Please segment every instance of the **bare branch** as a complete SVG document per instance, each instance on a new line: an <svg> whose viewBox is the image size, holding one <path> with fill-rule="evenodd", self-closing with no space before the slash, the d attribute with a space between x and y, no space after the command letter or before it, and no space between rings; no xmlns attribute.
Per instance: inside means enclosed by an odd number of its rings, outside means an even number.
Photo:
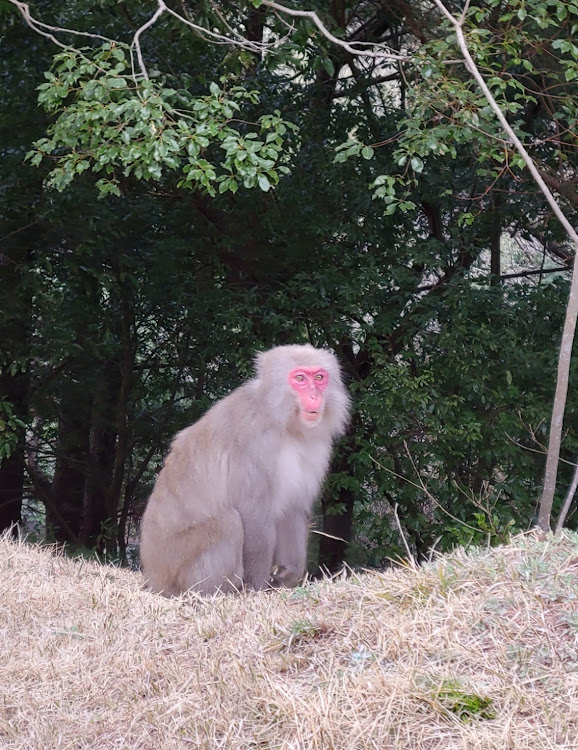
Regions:
<svg viewBox="0 0 578 750"><path fill-rule="evenodd" d="M573 179L574 180L563 181L555 177L544 171L539 172L546 183L559 194L578 207L578 192L577 181Z"/></svg>
<svg viewBox="0 0 578 750"><path fill-rule="evenodd" d="M348 88L341 89L333 93L332 98L334 99L353 96L356 96L367 88L383 83L400 80L400 71L396 71L392 73L381 75L382 76L368 77L365 81L357 82Z"/></svg>
<svg viewBox="0 0 578 750"><path fill-rule="evenodd" d="M463 18L458 20L452 16L440 0L432 0L453 25L459 46L466 62L466 66L475 79L511 142L516 148L555 214L574 243L578 252L578 234L568 220L541 175L529 154L511 126L490 91L470 54L462 28Z"/></svg>
<svg viewBox="0 0 578 750"><path fill-rule="evenodd" d="M142 33L156 23L158 19L167 8L167 7L163 0L158 0L158 8L152 17L136 31L130 48L134 47L141 72L144 78L147 80L149 79L142 55L142 51L140 45L140 37Z"/></svg>
<svg viewBox="0 0 578 750"><path fill-rule="evenodd" d="M410 58L405 55L401 55L393 53L382 44L378 44L371 42L361 42L349 43L333 35L327 28L315 12L311 11L298 10L284 6L271 0L263 0L262 5L270 8L281 13L295 17L307 18L312 21L322 34L326 38L334 44L344 49L354 56L370 57L382 60L405 61ZM369 47L379 50L377 52L367 48Z"/></svg>
<svg viewBox="0 0 578 750"><path fill-rule="evenodd" d="M262 5L271 9L280 20L286 25L288 30L286 36L266 42L247 39L229 25L219 12L219 16L230 34L225 34L200 26L169 7L164 0L157 0L157 9L148 21L138 28L132 39L131 49L136 55L138 67L143 78L148 80L148 75L142 52L140 41L142 34L156 23L162 15L166 13L190 28L201 38L209 43L228 45L243 48L253 53L263 54L279 47L290 35L294 29L294 25L284 22L283 16L306 18L312 21L323 36L336 45L344 49L354 56L377 59L381 61L408 61L409 56L394 53L383 44L368 42L347 42L333 35L315 12L293 9L269 0L264 0ZM101 40L112 44L116 41L98 34L51 26L36 19L31 15L27 4L18 0L9 0L19 11L29 27L37 33L48 38L55 44L64 49L75 49L60 41L55 34L64 33Z"/></svg>
<svg viewBox="0 0 578 750"><path fill-rule="evenodd" d="M568 513L578 487L578 463L575 467L572 483L567 493L564 504L559 516L556 526L556 532L560 531L563 527Z"/></svg>
<svg viewBox="0 0 578 750"><path fill-rule="evenodd" d="M412 553L408 543L401 523L399 518L398 511L398 504L397 502L393 508L393 513L399 533L405 548L409 560L413 566L417 567L416 561Z"/></svg>
<svg viewBox="0 0 578 750"><path fill-rule="evenodd" d="M566 273L572 269L567 266L559 266L557 267L533 269L505 274L500 274L499 279L501 280L505 280L517 278L526 278L535 275L545 275L551 273ZM489 278L485 279L489 281ZM477 282L480 279L476 279Z"/></svg>
<svg viewBox="0 0 578 750"><path fill-rule="evenodd" d="M7 0L18 9L28 26L37 33L49 39L58 46L64 49L75 49L70 45L63 43L50 32L59 33L64 33L96 39L111 43L115 43L113 40L99 34L88 32L83 32L61 27L52 26L38 20L31 15L29 7L27 3L19 2L19 0Z"/></svg>
<svg viewBox="0 0 578 750"><path fill-rule="evenodd" d="M419 480L419 484L398 473L377 461L373 456L369 456L372 461L380 468L394 476L404 481L410 485L422 491L425 495L439 510L465 528L467 528L474 532L478 533L480 531L467 523L459 519L444 507L440 503L431 493L425 484L413 459L405 441L404 442L405 448L417 478Z"/></svg>
<svg viewBox="0 0 578 750"><path fill-rule="evenodd" d="M280 40L276 40L272 42L261 42L248 40L240 35L235 34L234 38L211 30L194 23L176 12L166 5L162 0L158 0L160 6L161 2L166 12L176 18L179 22L183 23L191 28L203 39L212 43L229 45L243 48L255 53L264 52L274 49L279 45Z"/></svg>
<svg viewBox="0 0 578 750"><path fill-rule="evenodd" d="M518 278L525 278L537 275L545 275L551 273L567 273L572 269L568 266L556 266L558 267L532 269L516 272L501 274L499 276L499 281ZM437 279L430 283L421 285L415 289L416 293L428 292L439 287L443 279ZM470 280L475 284L486 283L490 283L492 277L484 274L477 276L472 276Z"/></svg>
<svg viewBox="0 0 578 750"><path fill-rule="evenodd" d="M266 43L248 40L227 26L232 33L231 37L206 28L194 23L167 6L164 0L157 0L157 9L150 19L135 32L130 49L135 51L140 71L144 78L148 80L148 74L144 62L140 42L141 35L155 24L163 13L167 13L190 28L202 39L213 44L220 44L241 47L255 53L263 53L277 48L289 35L293 29L290 25L287 36ZM29 27L37 33L49 39L56 45L63 49L69 49L80 52L70 45L61 42L55 34L68 34L100 40L115 45L116 41L100 34L53 26L38 20L31 15L28 4L17 0L7 0L16 7Z"/></svg>

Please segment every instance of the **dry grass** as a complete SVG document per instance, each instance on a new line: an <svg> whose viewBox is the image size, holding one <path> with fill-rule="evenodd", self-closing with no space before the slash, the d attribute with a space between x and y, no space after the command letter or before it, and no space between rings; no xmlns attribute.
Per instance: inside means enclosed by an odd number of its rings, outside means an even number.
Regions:
<svg viewBox="0 0 578 750"><path fill-rule="evenodd" d="M576 748L578 720L578 535L541 538L532 535L515 538L509 546L493 550L458 551L422 569L396 567L385 574L317 583L295 591L233 597L165 599L141 590L141 577L131 572L63 558L43 549L0 539L0 747L6 750L112 749L171 750L178 748L394 750L456 750Z"/></svg>

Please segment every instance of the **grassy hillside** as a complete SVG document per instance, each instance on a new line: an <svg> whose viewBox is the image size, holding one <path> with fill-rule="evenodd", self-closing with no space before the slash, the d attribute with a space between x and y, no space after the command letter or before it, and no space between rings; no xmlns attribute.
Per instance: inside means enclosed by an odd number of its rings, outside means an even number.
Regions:
<svg viewBox="0 0 578 750"><path fill-rule="evenodd" d="M385 573L317 583L292 591L203 599L193 597L167 600L142 590L139 574L68 559L43 549L0 539L0 747L4 750L86 749L174 750L182 748L252 748L294 750L456 750L576 748L578 744L578 535L554 537L523 536L502 549L459 551L420 569L397 567Z"/></svg>

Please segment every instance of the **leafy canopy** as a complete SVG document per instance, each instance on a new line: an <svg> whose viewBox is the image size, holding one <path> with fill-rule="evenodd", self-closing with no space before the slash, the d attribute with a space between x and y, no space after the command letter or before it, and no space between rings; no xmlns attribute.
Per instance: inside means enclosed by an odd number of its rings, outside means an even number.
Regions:
<svg viewBox="0 0 578 750"><path fill-rule="evenodd" d="M289 131L297 131L297 126L283 119L278 110L259 116L255 123L242 120L242 105L247 102L255 106L259 100L258 92L239 85L229 85L226 78L210 83L208 95L196 96L185 90L166 87L162 81L133 76L129 68L128 47L105 42L97 51L68 49L55 55L51 71L44 73L47 81L39 86L39 102L48 111L59 115L48 129L48 137L37 140L27 157L36 166L48 157L53 161L47 180L48 185L62 191L79 175L89 169L101 176L96 183L100 195L121 193L121 177L133 176L140 180L161 182L166 172L177 171L180 187L201 188L211 195L228 191L235 193L240 183L249 188L257 186L265 192L278 183L280 173L287 173L284 139Z"/></svg>

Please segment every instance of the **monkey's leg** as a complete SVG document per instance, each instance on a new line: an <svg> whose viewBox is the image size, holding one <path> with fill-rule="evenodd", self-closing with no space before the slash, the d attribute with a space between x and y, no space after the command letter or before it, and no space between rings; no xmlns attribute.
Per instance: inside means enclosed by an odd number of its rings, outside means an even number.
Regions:
<svg viewBox="0 0 578 750"><path fill-rule="evenodd" d="M221 511L221 516L196 526L187 532L188 538L184 542L184 548L188 551L179 567L178 576L179 587L182 591L192 589L204 594L211 594L217 591L227 593L239 590L243 585L243 561L242 556L244 532L241 517L235 509L231 508Z"/></svg>
<svg viewBox="0 0 578 750"><path fill-rule="evenodd" d="M301 511L295 510L289 512L278 521L276 527L276 544L273 559L273 573L271 577L271 586L276 587L284 586L293 588L300 582L305 573L307 557L307 544L309 528L309 517Z"/></svg>
<svg viewBox="0 0 578 750"><path fill-rule="evenodd" d="M244 575L244 582L248 588L259 591L270 587L270 579L275 543L275 529L273 523L268 523L262 519L250 519L243 517L244 535L243 561Z"/></svg>

